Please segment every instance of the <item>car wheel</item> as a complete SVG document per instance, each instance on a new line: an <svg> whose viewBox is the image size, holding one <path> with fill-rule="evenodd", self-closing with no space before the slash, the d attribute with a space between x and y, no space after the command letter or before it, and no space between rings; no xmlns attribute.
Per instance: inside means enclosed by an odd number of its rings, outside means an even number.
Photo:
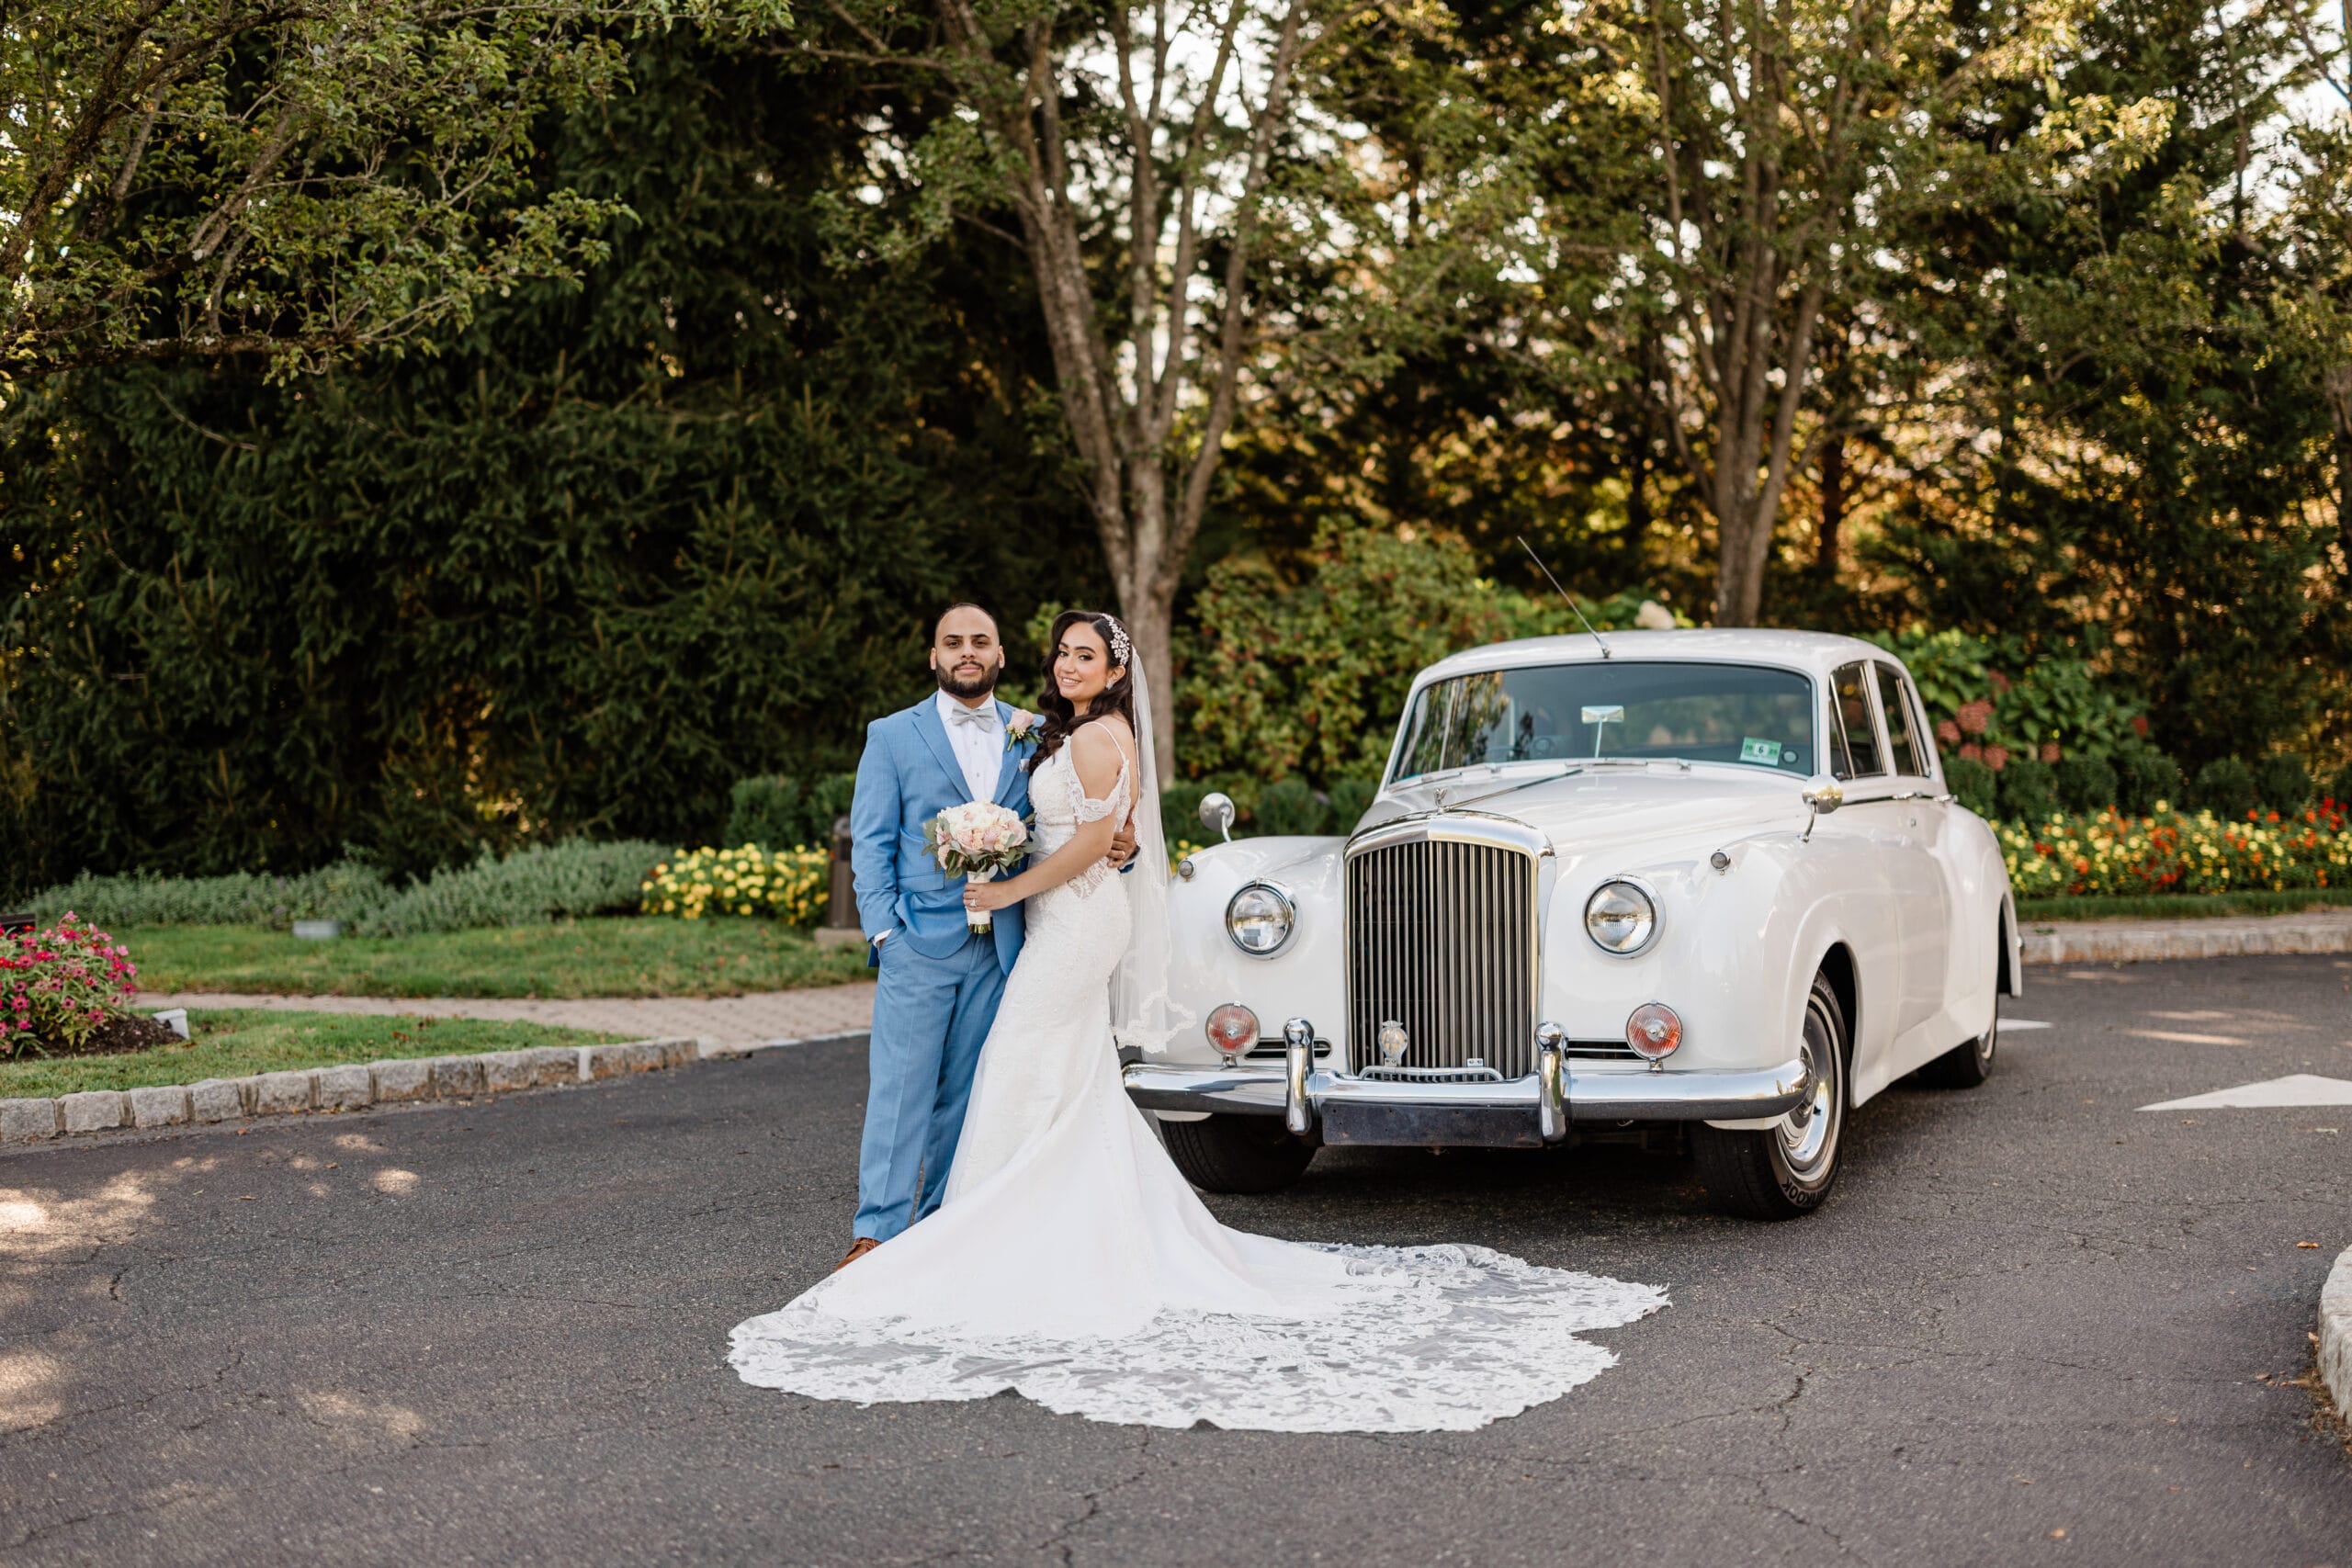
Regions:
<svg viewBox="0 0 2352 1568"><path fill-rule="evenodd" d="M1981 1086L1991 1075L1997 1046L1998 1022L1998 999L1996 996L1995 1015L1984 1034L1957 1046L1922 1066L1917 1073L1918 1080L1925 1086L1940 1089L1968 1089Z"/></svg>
<svg viewBox="0 0 2352 1568"><path fill-rule="evenodd" d="M1290 1187L1304 1172L1314 1156L1316 1146L1290 1134L1280 1117L1213 1114L1198 1122L1162 1122L1159 1128L1171 1158L1188 1180L1200 1189L1218 1193L1250 1194L1272 1192Z"/></svg>
<svg viewBox="0 0 2352 1568"><path fill-rule="evenodd" d="M1700 1179L1717 1207L1726 1213L1761 1220L1785 1220L1809 1213L1825 1201L1836 1179L1849 1098L1847 1084L1849 1041L1843 1009L1826 975L1815 975L1807 1000L1800 1050L1808 1070L1808 1098L1770 1128L1734 1130L1696 1123L1690 1128L1691 1148Z"/></svg>

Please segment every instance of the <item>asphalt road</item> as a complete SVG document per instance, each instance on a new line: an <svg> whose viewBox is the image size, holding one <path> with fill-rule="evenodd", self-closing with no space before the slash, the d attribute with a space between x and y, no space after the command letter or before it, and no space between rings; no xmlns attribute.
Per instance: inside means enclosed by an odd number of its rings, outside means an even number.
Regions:
<svg viewBox="0 0 2352 1568"><path fill-rule="evenodd" d="M1562 1400L1470 1435L1304 1437L1109 1427L1046 1414L1018 1399L863 1410L742 1387L723 1363L726 1330L814 1280L846 1244L863 1052L838 1045L489 1103L55 1147L0 1158L0 1558L14 1563L515 1563L1859 1562L2352 1564L2352 1453L2315 1419L2307 1337L2325 1267L2352 1239L2352 1108L2148 1113L2141 1104L2301 1071L2352 1079L2352 961L2314 956L2032 973L2011 1013L2055 1027L2008 1035L1995 1080L1975 1092L1895 1089L1857 1115L1840 1190L1808 1222L1770 1227L1712 1218L1685 1166L1637 1152L1328 1154L1291 1194L1216 1204L1228 1223L1300 1238L1467 1242L1668 1287L1668 1311L1600 1337L1622 1363Z"/></svg>

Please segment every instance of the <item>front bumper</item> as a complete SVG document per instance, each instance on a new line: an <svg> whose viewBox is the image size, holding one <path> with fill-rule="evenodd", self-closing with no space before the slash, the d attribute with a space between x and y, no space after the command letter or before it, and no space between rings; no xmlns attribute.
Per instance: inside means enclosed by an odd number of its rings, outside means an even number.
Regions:
<svg viewBox="0 0 2352 1568"><path fill-rule="evenodd" d="M1540 1146L1565 1139L1569 1122L1724 1121L1771 1118L1803 1103L1812 1087L1801 1058L1765 1070L1657 1072L1644 1066L1547 1058L1537 1075L1501 1082L1402 1082L1242 1063L1203 1066L1137 1063L1124 1069L1124 1082L1132 1101L1144 1110L1285 1117L1294 1133L1319 1130L1325 1142L1412 1146Z"/></svg>

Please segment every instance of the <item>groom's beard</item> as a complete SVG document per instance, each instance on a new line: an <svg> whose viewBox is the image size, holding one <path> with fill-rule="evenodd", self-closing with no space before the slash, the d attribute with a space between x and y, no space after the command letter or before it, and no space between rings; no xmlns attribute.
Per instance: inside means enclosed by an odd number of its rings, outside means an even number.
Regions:
<svg viewBox="0 0 2352 1568"><path fill-rule="evenodd" d="M990 694L998 682L1000 671L992 668L983 667L979 674L968 680L959 680L950 668L937 668L934 671L939 688L952 696L968 702Z"/></svg>

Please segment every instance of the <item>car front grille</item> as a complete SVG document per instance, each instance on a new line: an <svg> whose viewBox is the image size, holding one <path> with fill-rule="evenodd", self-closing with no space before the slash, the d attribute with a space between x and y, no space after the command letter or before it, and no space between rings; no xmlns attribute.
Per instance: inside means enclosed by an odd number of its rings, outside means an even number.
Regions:
<svg viewBox="0 0 2352 1568"><path fill-rule="evenodd" d="M1485 1067L1508 1079L1532 1073L1537 987L1535 857L1523 850L1497 844L1431 838L1380 844L1351 854L1345 870L1349 1070L1359 1075L1384 1067L1377 1039L1385 1021L1403 1024L1410 1045L1397 1066L1422 1071Z"/></svg>

